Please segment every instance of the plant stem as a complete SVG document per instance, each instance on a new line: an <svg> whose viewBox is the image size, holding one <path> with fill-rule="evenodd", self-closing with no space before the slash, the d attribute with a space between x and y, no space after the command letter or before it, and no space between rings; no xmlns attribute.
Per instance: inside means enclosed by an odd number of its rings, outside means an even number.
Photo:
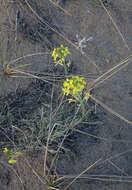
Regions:
<svg viewBox="0 0 132 190"><path fill-rule="evenodd" d="M65 60L63 65L64 69L66 76L68 74L66 62Z"/></svg>
<svg viewBox="0 0 132 190"><path fill-rule="evenodd" d="M86 110L85 109L84 102L82 98L83 97L79 97L79 100L82 112L82 120L85 116Z"/></svg>

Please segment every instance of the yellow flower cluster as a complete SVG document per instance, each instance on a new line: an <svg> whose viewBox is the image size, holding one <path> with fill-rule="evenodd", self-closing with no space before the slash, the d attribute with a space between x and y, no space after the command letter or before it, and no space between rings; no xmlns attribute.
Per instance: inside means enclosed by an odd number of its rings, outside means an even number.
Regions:
<svg viewBox="0 0 132 190"><path fill-rule="evenodd" d="M70 79L66 79L66 80L63 84L63 88L62 88L64 95L68 96L69 94L73 96L75 98L76 98L80 95L81 95L85 87L86 83L85 79L82 77L76 76L72 76L72 78ZM70 101L71 103L71 98Z"/></svg>
<svg viewBox="0 0 132 190"><path fill-rule="evenodd" d="M85 95L85 97L84 97L86 101L91 97L90 91L89 93L88 91Z"/></svg>
<svg viewBox="0 0 132 190"><path fill-rule="evenodd" d="M58 64L63 65L64 62L67 55L70 54L68 47L64 47L63 44L59 47L61 48L54 48L53 53L52 51L52 56L54 60L55 63Z"/></svg>
<svg viewBox="0 0 132 190"><path fill-rule="evenodd" d="M21 152L14 152L11 150L6 149L8 148L4 148L3 152L6 154L9 160L8 159L8 163L13 164L17 162L18 161L14 158L22 154Z"/></svg>

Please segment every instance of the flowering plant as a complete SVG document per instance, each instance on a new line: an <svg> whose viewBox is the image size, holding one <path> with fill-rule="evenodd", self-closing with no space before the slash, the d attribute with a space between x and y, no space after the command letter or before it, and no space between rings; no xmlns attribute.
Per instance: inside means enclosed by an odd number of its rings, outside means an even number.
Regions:
<svg viewBox="0 0 132 190"><path fill-rule="evenodd" d="M67 67L71 66L70 65L70 61L66 63L65 59L66 61L66 57L69 53L70 55L70 52L68 48L69 47L64 47L62 43L61 46L58 48L54 48L53 53L52 51L52 56L54 60L55 63L58 64L62 65L63 66L66 73L67 73Z"/></svg>
<svg viewBox="0 0 132 190"><path fill-rule="evenodd" d="M68 96L69 95L70 95L76 99L80 98L82 95L82 93L85 87L86 83L85 79L82 77L76 76L72 76L72 78L70 79L66 79L66 81L64 81L62 90L63 90L64 95ZM71 103L71 101L73 99L69 99Z"/></svg>
<svg viewBox="0 0 132 190"><path fill-rule="evenodd" d="M8 163L13 164L17 162L16 157L22 154L21 152L14 152L13 150L9 150L6 148L4 148L3 152L6 154L9 160L8 159Z"/></svg>

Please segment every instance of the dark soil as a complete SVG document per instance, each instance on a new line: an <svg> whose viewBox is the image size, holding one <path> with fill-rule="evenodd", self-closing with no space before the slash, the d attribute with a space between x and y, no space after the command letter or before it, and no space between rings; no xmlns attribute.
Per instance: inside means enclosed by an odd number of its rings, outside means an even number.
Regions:
<svg viewBox="0 0 132 190"><path fill-rule="evenodd" d="M43 77L43 81L20 74L7 76L3 71L4 66L10 61L24 55L40 52L49 52L55 47L61 44L67 45L70 49L72 66L69 70L71 73L84 75L87 79L89 83L113 67L117 65L124 59L132 54L132 40L131 36L132 26L132 0L118 0L102 1L104 6L110 13L118 27L124 39L119 33L104 9L98 1L96 4L90 0L66 1L55 1L67 11L70 15L47 0L29 1L29 5L23 0L13 2L5 1L0 1L0 63L1 67L0 76L0 146L1 150L5 147L13 148L15 143L20 149L25 151L14 168L21 178L22 184L12 169L7 163L5 156L1 152L0 167L0 190L21 190L23 185L23 189L42 190L46 188L34 174L24 161L26 157L33 167L42 174L44 156L42 150L42 146L38 146L39 150L35 150L32 144L21 144L23 137L21 131L28 133L29 128L35 132L34 137L38 129L38 122L40 118L39 112L42 107L50 109L51 96L53 85L57 84L56 91L64 79L62 67L54 67L50 55L40 55L28 57L21 60L15 65L30 64L28 67L24 67L22 71L31 73L38 77ZM86 119L92 124L82 124L76 127L83 132L81 133L73 131L64 142L64 150L60 152L57 168L58 175L75 176L79 174L99 159L103 160L84 174L69 187L70 190L131 190L132 162L132 142L131 138L132 130L132 125L111 114L100 106L95 104L94 100L89 100L88 105L92 110ZM130 60L128 65L95 88L92 92L94 96L123 117L132 122L132 88L131 84L132 78L132 68ZM93 37L93 40L88 42L86 48L83 48L85 55L80 54L80 49L75 48L72 43L77 44L76 34L81 38L85 38ZM55 83L52 76L52 80L45 81L48 74L62 76L61 80ZM64 189L71 181L68 176L68 179L64 180L61 189ZM53 107L58 103L58 91L54 95ZM15 32L16 24L16 16L18 16L18 30ZM49 165L53 155L49 155L49 159L47 164ZM28 5L32 7L32 11ZM32 12L35 11L36 15Z"/></svg>

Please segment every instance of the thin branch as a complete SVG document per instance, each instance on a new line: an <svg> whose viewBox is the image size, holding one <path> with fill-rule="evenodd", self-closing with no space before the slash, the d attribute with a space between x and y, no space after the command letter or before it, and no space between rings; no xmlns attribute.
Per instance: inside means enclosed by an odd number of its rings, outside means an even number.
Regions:
<svg viewBox="0 0 132 190"><path fill-rule="evenodd" d="M118 64L110 69L99 77L93 81L91 85L91 86L93 86L88 89L89 91L96 87L100 84L103 83L103 82L111 77L119 71L125 67L129 64L131 63L132 58L132 54L130 55Z"/></svg>
<svg viewBox="0 0 132 190"><path fill-rule="evenodd" d="M116 29L123 41L126 47L131 54L132 52L129 47L127 43L120 30L116 23L112 17L111 14L104 5L102 1L103 0L99 0L102 6L108 15L109 17Z"/></svg>
<svg viewBox="0 0 132 190"><path fill-rule="evenodd" d="M46 174L46 164L48 152L49 141L52 133L53 132L52 121L52 116L53 112L52 114L53 109L52 111L53 96L54 92L54 88L52 88L51 99L50 114L50 119L48 127L47 125L48 131L48 136L46 144L46 149L44 153L44 165L43 169L44 167L43 176L47 175Z"/></svg>
<svg viewBox="0 0 132 190"><path fill-rule="evenodd" d="M53 5L60 9L66 14L70 16L72 16L67 10L63 9L60 5L56 3L51 0L49 0Z"/></svg>
<svg viewBox="0 0 132 190"><path fill-rule="evenodd" d="M128 120L124 117L119 114L111 109L111 108L106 105L99 100L92 96L91 97L92 101L93 100L99 105L109 112L123 121L128 124L132 126L132 122Z"/></svg>
<svg viewBox="0 0 132 190"><path fill-rule="evenodd" d="M72 180L72 182L66 186L64 190L66 190L79 178L85 173L91 169L92 168L99 163L101 162L99 161L103 160L101 158L95 162L87 168L84 170L78 175L73 179L75 180Z"/></svg>

